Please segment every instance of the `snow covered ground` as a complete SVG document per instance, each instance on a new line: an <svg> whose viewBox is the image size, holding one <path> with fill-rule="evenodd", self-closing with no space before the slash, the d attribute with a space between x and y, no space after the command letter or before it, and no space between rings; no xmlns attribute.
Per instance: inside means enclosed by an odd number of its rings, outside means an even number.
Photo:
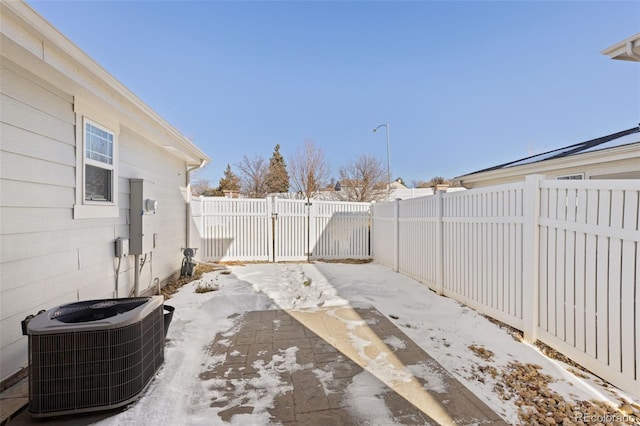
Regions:
<svg viewBox="0 0 640 426"><path fill-rule="evenodd" d="M101 425L187 424L194 425L223 423L207 396L207 382L199 379L199 374L216 361L206 350L217 334L229 331L233 326L233 315L255 310L308 308L355 305L372 305L395 322L397 326L461 382L511 424L519 424L518 409L513 400L503 400L494 389L498 380L490 374L478 381L478 370L488 362L468 347L485 348L492 352L491 365L499 370L514 361L538 365L543 373L554 377L554 382L550 387L568 401L591 400L610 401L617 406L622 397L637 405L638 401L610 387L602 386L599 379L586 375L583 379L569 372L566 365L545 357L534 347L517 341L506 331L470 309L448 298L438 296L418 282L376 264L340 264L319 262L314 264L254 264L230 267L231 274L223 274L218 271L205 274L200 280L187 284L166 303L176 308L168 336L164 365L144 396L127 410L103 421ZM264 412L242 415L242 424L265 424ZM195 289L204 286L215 287L217 291L196 294ZM352 398L359 399L358 387L354 385ZM390 347L403 342L388 341Z"/></svg>

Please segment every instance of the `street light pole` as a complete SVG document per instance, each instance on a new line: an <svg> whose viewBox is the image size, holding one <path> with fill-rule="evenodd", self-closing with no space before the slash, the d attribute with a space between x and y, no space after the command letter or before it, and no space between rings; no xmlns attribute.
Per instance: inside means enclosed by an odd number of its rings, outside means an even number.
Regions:
<svg viewBox="0 0 640 426"><path fill-rule="evenodd" d="M389 134L389 125L388 123L386 124L382 124L373 129L374 134L380 127L385 127L386 129L386 134L387 154L387 165L388 189L390 189L391 178L390 167L390 155Z"/></svg>

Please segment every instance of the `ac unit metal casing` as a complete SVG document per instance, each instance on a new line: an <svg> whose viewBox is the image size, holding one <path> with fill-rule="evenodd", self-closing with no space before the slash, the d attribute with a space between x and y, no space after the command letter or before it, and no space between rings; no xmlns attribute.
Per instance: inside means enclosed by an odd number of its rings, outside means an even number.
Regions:
<svg viewBox="0 0 640 426"><path fill-rule="evenodd" d="M138 298L92 300L58 306L34 317L26 326L29 337L29 411L33 417L42 417L111 409L125 405L139 397L164 361L164 324L162 296Z"/></svg>

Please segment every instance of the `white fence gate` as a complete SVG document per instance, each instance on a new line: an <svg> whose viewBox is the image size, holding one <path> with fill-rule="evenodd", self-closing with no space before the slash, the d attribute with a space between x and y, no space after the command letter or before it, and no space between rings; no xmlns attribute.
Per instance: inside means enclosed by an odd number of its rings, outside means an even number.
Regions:
<svg viewBox="0 0 640 426"><path fill-rule="evenodd" d="M640 287L640 242L639 217L640 180L543 180L538 176L529 176L525 182L386 203L377 203L372 206L372 255L375 260L424 283L439 293L460 301L481 312L523 331L528 342L539 339L624 390L640 397Z"/></svg>
<svg viewBox="0 0 640 426"><path fill-rule="evenodd" d="M370 204L313 200L309 203L303 200L294 200L273 198L259 199L235 199L211 197L201 197L192 200L192 216L199 233L201 241L199 255L204 259L219 261L241 260L252 261L289 261L313 259L362 259L370 257L369 238Z"/></svg>

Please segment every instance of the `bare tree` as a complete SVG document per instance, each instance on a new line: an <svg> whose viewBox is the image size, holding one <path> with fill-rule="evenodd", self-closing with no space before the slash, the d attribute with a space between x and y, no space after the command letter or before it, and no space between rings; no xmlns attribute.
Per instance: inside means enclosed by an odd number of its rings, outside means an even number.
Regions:
<svg viewBox="0 0 640 426"><path fill-rule="evenodd" d="M306 198L313 198L329 181L329 167L326 161L323 151L311 140L306 140L304 146L299 148L290 160L290 178L293 189Z"/></svg>
<svg viewBox="0 0 640 426"><path fill-rule="evenodd" d="M268 171L268 164L264 157L259 155L252 158L250 158L245 155L242 160L237 166L241 174L240 179L242 192L251 198L261 198L267 195L266 182L266 178Z"/></svg>
<svg viewBox="0 0 640 426"><path fill-rule="evenodd" d="M430 182L434 192L435 193L442 191L446 192L448 187L450 186L450 181L447 179L443 177L439 176L436 176L432 178Z"/></svg>
<svg viewBox="0 0 640 426"><path fill-rule="evenodd" d="M207 179L202 178L195 180L191 185L191 190L192 194L197 195L204 195L208 190L212 189L210 185L210 181Z"/></svg>
<svg viewBox="0 0 640 426"><path fill-rule="evenodd" d="M341 200L347 201L368 202L382 200L388 198L388 189L386 183L387 177L387 173L380 160L371 155L363 154L339 170L340 186L340 191L336 192Z"/></svg>
<svg viewBox="0 0 640 426"><path fill-rule="evenodd" d="M448 181L446 178L439 176L436 176L432 177L429 183L431 187L432 186L439 185L448 183Z"/></svg>
<svg viewBox="0 0 640 426"><path fill-rule="evenodd" d="M451 186L456 186L452 180L439 176L435 176L428 181L419 180L419 181L414 180L412 183L415 188L434 188L438 185L443 185L443 184Z"/></svg>

